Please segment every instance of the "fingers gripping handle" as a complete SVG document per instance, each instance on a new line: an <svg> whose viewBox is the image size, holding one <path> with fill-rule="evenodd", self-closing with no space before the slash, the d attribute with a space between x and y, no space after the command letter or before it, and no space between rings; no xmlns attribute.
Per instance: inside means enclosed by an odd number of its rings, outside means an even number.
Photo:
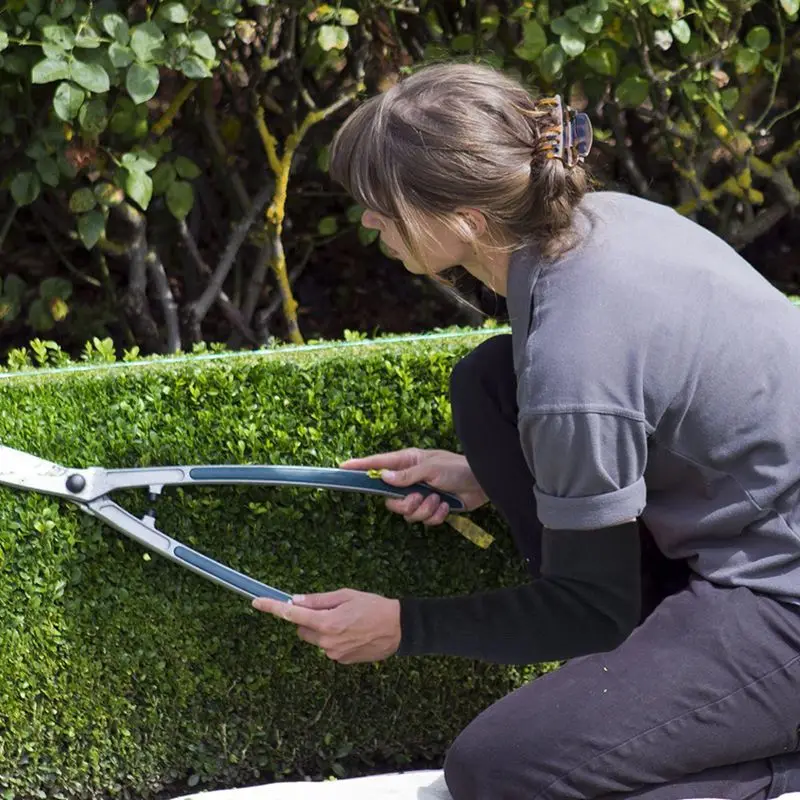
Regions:
<svg viewBox="0 0 800 800"><path fill-rule="evenodd" d="M262 466L216 466L194 467L188 472L192 481L214 483L258 483L280 485L295 485L379 494L384 496L400 498L417 493L425 497L435 493L449 505L452 512L465 511L464 503L455 495L438 490L426 483L417 483L407 487L397 487L389 484L377 477L373 477L367 472L343 469L268 465Z"/></svg>

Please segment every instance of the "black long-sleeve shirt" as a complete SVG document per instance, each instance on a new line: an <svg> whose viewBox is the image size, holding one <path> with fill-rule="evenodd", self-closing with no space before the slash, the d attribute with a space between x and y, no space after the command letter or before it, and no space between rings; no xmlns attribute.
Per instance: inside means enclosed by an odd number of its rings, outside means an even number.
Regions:
<svg viewBox="0 0 800 800"><path fill-rule="evenodd" d="M637 522L630 522L597 530L552 530L545 528L543 532L541 577L525 585L454 597L408 597L400 599L402 638L397 655L441 654L459 656L506 664L528 664L560 660L613 649L625 640L639 621L641 612L640 540Z"/></svg>

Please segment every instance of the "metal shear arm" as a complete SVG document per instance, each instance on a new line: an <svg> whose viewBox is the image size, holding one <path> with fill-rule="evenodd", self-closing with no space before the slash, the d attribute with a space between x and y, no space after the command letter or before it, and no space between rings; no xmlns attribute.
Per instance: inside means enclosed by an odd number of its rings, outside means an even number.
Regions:
<svg viewBox="0 0 800 800"><path fill-rule="evenodd" d="M457 496L438 490L423 482L406 487L395 487L363 471L318 467L271 465L198 465L143 468L76 471L67 481L66 486L79 499L85 502L118 489L190 484L201 485L240 484L305 486L375 494L400 499L414 493L419 493L425 497L435 492L454 512L465 511L464 504Z"/></svg>
<svg viewBox="0 0 800 800"><path fill-rule="evenodd" d="M182 544L156 528L152 519L140 519L131 514L108 497L103 496L81 506L86 511L140 544L214 582L249 598L266 597L286 602L291 602L291 595L253 579L206 556Z"/></svg>
<svg viewBox="0 0 800 800"><path fill-rule="evenodd" d="M250 598L265 596L291 603L291 595L255 580L181 544L155 527L155 509L138 519L112 500L109 495L116 489L147 488L154 503L163 487L171 485L236 484L287 485L346 490L401 498L413 493L428 495L436 492L455 512L466 510L459 497L437 490L425 483L418 483L408 487L394 487L367 472L341 469L274 465L204 465L104 470L100 468L72 469L0 444L0 485L40 492L75 502L88 513L148 548L216 583Z"/></svg>

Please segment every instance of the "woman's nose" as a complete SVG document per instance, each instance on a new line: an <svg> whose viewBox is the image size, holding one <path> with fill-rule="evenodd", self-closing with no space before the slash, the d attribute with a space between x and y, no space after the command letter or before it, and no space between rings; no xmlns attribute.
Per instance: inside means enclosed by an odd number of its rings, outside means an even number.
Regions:
<svg viewBox="0 0 800 800"><path fill-rule="evenodd" d="M372 228L380 230L382 227L381 221L378 215L371 211L365 210L362 214L361 221L362 225L367 228Z"/></svg>

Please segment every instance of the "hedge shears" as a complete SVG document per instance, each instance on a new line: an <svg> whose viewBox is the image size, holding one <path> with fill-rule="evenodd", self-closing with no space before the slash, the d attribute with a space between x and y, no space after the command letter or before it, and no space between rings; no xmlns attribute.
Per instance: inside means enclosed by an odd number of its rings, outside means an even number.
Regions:
<svg viewBox="0 0 800 800"><path fill-rule="evenodd" d="M415 492L427 496L434 492L456 512L465 510L463 502L454 495L437 490L424 482L405 487L395 487L381 480L375 471L359 471L335 468L271 465L209 465L111 469L97 468L73 469L41 459L28 453L0 445L0 485L47 494L75 503L84 511L153 551L214 582L249 598L266 597L291 603L291 594L255 580L184 545L155 527L155 504L165 486L190 485L251 484L273 486L295 486L359 492L401 499ZM110 499L112 491L146 487L151 508L140 519Z"/></svg>

